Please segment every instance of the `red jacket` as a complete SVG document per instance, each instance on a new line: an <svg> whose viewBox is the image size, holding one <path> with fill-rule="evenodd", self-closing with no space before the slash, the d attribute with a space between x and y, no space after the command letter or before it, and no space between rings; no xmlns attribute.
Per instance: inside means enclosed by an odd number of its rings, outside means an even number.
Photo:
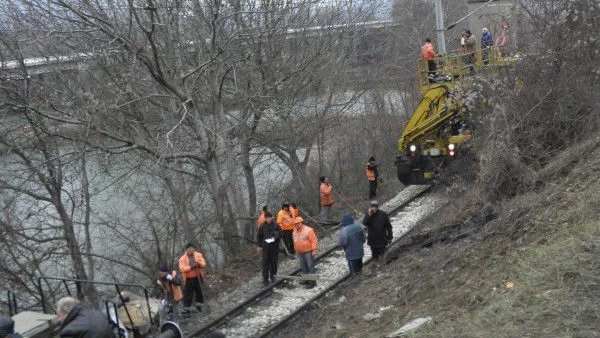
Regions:
<svg viewBox="0 0 600 338"><path fill-rule="evenodd" d="M429 60L430 59L434 59L435 57L434 47L433 47L432 43L426 42L422 47L422 51L421 51L423 59Z"/></svg>

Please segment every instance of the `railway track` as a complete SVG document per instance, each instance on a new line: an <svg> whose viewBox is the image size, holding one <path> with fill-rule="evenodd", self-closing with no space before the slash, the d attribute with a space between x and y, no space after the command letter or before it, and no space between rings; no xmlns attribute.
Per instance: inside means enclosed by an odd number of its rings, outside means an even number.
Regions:
<svg viewBox="0 0 600 338"><path fill-rule="evenodd" d="M306 289L296 281L280 280L267 287L263 288L246 298L201 327L187 330L186 338L207 336L212 332L219 332L228 337L263 337L268 335L293 317L308 305L335 287L349 276L347 265L343 251L337 249L337 236L330 236L320 241L316 265L317 273L321 279L317 282L317 286L311 289ZM394 242L398 240L418 224L420 220L439 208L443 203L434 196L425 194L429 186L410 186L380 208L389 213L394 233ZM366 245L364 261L368 263L371 259L370 249ZM291 271L287 270L287 274L299 274L299 268ZM298 264L294 261L288 261L287 266Z"/></svg>

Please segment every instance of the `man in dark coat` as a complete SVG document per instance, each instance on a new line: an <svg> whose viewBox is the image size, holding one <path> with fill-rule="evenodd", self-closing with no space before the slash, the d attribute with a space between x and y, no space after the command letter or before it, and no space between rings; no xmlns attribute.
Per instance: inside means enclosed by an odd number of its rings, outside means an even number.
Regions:
<svg viewBox="0 0 600 338"><path fill-rule="evenodd" d="M277 274L278 254L279 243L281 236L281 230L278 224L274 220L273 216L269 211L265 211L265 222L259 227L257 235L257 244L262 252L262 264L263 286L267 286L269 283L269 277L272 282L276 281L275 275Z"/></svg>
<svg viewBox="0 0 600 338"><path fill-rule="evenodd" d="M22 336L17 333L14 332L14 322L10 317L6 316L0 316L0 338L22 338Z"/></svg>
<svg viewBox="0 0 600 338"><path fill-rule="evenodd" d="M341 222L344 227L340 232L338 243L340 247L344 249L349 268L351 275L355 275L361 271L363 266L362 260L364 255L364 250L363 246L365 241L365 235L362 226L354 221L351 215L347 211L343 216Z"/></svg>
<svg viewBox="0 0 600 338"><path fill-rule="evenodd" d="M111 328L106 317L99 312L85 307L75 297L63 297L57 302L56 311L61 326L60 337L63 338L115 338Z"/></svg>
<svg viewBox="0 0 600 338"><path fill-rule="evenodd" d="M367 228L368 233L367 242L371 249L372 255L372 259L376 260L384 254L387 246L393 238L392 228L388 214L381 210L379 210L379 205L377 201L371 201L370 206L363 219L363 223Z"/></svg>

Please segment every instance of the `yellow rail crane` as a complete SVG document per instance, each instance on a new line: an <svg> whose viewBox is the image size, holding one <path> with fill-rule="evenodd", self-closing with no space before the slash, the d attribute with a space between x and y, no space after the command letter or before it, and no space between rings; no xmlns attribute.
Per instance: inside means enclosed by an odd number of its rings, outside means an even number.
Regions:
<svg viewBox="0 0 600 338"><path fill-rule="evenodd" d="M461 155L465 142L470 138L470 131L468 123L463 115L462 103L451 98L451 94L457 83L465 81L474 74L495 75L508 75L517 58L503 55L501 51L494 47L476 51L474 56L462 53L454 53L436 58L437 74L432 80L429 76L430 72L426 60L418 60L417 67L419 83L422 98L404 129L398 142L399 154L395 161L398 179L405 185L426 184L431 184L435 178L440 168L446 166L456 157Z"/></svg>

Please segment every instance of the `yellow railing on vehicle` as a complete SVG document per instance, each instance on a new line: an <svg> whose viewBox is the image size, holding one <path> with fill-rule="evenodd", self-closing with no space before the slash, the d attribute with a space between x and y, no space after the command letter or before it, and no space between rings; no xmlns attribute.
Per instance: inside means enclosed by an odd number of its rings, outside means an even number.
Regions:
<svg viewBox="0 0 600 338"><path fill-rule="evenodd" d="M496 47L489 47L485 49L479 49L474 52L472 57L469 53L463 53L456 51L446 55L439 56L434 59L437 68L435 71L435 80L430 80L430 73L427 60L422 59L417 62L418 81L421 93L424 94L432 85L436 85L442 83L450 87L463 78L477 73L483 71L499 72L500 69L513 66L516 58L511 56L506 55ZM484 55L486 55L487 62L484 62ZM473 61L471 65L471 57Z"/></svg>

